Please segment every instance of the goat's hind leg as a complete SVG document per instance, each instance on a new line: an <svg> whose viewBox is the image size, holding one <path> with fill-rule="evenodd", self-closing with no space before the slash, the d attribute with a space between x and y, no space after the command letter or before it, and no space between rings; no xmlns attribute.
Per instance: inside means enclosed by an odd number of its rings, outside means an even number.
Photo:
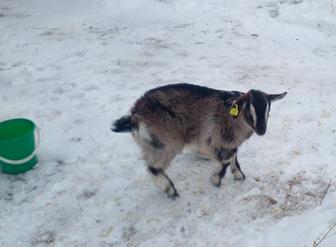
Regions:
<svg viewBox="0 0 336 247"><path fill-rule="evenodd" d="M150 174L151 175L154 182L160 189L166 193L167 193L168 197L172 198L173 199L179 196L179 195L173 183L169 177L167 176L162 168L156 168L150 165L148 165L148 169Z"/></svg>
<svg viewBox="0 0 336 247"><path fill-rule="evenodd" d="M153 180L155 184L171 198L175 198L179 196L177 191L172 181L165 172L171 162L177 154L177 150L170 149L163 144L157 139L153 138L154 141L145 143L142 145L143 156L147 164L148 169L149 173Z"/></svg>
<svg viewBox="0 0 336 247"><path fill-rule="evenodd" d="M169 165L181 148L179 150L179 145L166 145L158 136L154 134L148 129L146 125L140 123L138 131L133 133L133 136L141 148L142 154L147 166L150 175L155 184L171 198L176 198L178 195L177 191L173 183L170 178L166 175L165 171Z"/></svg>

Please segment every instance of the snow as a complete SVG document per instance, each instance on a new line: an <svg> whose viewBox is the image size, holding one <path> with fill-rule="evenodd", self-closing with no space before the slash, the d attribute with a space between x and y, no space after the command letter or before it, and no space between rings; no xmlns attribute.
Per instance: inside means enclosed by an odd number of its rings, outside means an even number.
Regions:
<svg viewBox="0 0 336 247"><path fill-rule="evenodd" d="M335 0L309 0L257 1L147 0L127 1L111 0L35 1L1 0L0 5L0 120L18 117L25 117L34 120L41 130L41 143L38 166L24 175L12 176L0 173L0 246L207 246L310 246L336 222L336 188L333 182L321 206L321 198L331 178L336 176L336 135L335 97L336 89L336 31ZM197 158L192 152L178 156L168 171L181 197L173 202L156 189L147 175L138 149L130 135L111 133L110 128L111 121L128 112L134 101L150 88L176 82L188 82L220 89L246 91L254 87L270 93L289 92L286 97L272 106L267 134L262 137L254 136L241 147L239 154L240 162L247 179L237 183L229 173L218 190L209 181L216 164ZM321 246L336 246L335 230L322 242Z"/></svg>

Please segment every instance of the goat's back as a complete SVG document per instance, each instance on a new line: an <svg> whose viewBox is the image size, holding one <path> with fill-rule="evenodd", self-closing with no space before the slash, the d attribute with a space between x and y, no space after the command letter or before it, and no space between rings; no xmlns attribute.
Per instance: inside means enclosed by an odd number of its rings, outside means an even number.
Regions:
<svg viewBox="0 0 336 247"><path fill-rule="evenodd" d="M151 133L159 137L164 140L178 141L183 142L183 144L191 142L198 138L204 129L209 129L210 126L215 124L220 118L219 114L223 113L223 110L226 106L225 101L232 97L237 97L241 94L237 92L229 92L212 89L205 87L188 84L174 84L153 89L149 91L137 101L132 109L132 115L133 121L139 124L145 124Z"/></svg>

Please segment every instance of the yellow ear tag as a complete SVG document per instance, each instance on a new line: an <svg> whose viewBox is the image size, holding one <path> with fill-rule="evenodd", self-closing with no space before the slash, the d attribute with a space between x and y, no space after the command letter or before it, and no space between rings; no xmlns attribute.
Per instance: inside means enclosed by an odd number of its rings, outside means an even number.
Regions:
<svg viewBox="0 0 336 247"><path fill-rule="evenodd" d="M232 108L231 108L229 113L230 113L231 116L237 117L239 115L239 111L238 106L237 104L234 104Z"/></svg>

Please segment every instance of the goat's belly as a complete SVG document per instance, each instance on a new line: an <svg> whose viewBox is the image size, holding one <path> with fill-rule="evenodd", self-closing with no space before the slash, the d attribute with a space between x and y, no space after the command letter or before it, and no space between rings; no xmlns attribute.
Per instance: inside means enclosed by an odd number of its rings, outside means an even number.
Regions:
<svg viewBox="0 0 336 247"><path fill-rule="evenodd" d="M193 153L200 157L200 158L207 159L211 159L211 153L210 149L206 147L202 147L198 145L194 144L188 144L184 146L183 153Z"/></svg>

